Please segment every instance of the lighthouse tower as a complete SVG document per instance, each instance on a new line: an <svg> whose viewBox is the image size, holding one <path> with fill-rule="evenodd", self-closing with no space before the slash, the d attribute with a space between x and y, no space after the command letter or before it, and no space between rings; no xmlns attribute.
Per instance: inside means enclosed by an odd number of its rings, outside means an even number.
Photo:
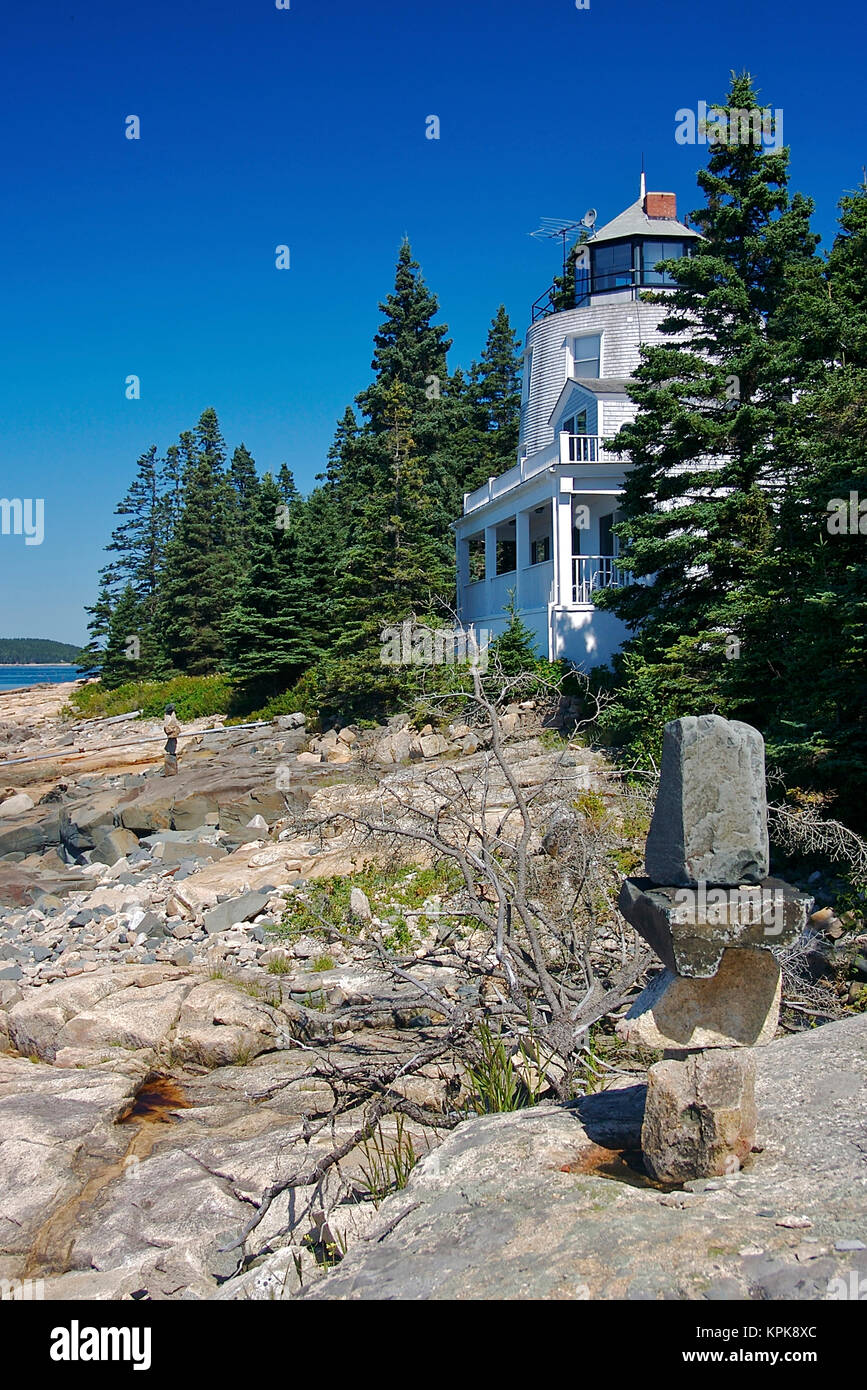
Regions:
<svg viewBox="0 0 867 1390"><path fill-rule="evenodd" d="M523 621L536 634L538 650L553 660L565 657L584 669L609 662L627 633L614 614L596 608L593 597L599 589L622 582L613 527L629 463L603 446L637 411L627 392L643 344L654 341L666 307L640 301L642 289L664 289L671 279L655 268L660 261L690 255L699 235L677 219L675 194L646 192L643 173L638 200L572 250L575 287L567 302L563 289L550 288L532 307L523 353L523 388L517 465L464 496L463 514L456 524L459 620L495 634L503 630L510 591Z"/></svg>

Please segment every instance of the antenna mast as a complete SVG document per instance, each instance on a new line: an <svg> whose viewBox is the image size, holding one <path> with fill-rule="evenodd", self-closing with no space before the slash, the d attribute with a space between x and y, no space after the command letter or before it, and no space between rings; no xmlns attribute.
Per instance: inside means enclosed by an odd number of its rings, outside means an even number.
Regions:
<svg viewBox="0 0 867 1390"><path fill-rule="evenodd" d="M586 225L586 218L582 221L575 221L552 218L542 218L540 227L529 234L533 237L543 239L562 238L562 253L563 275L566 276L566 237L579 231L582 225Z"/></svg>

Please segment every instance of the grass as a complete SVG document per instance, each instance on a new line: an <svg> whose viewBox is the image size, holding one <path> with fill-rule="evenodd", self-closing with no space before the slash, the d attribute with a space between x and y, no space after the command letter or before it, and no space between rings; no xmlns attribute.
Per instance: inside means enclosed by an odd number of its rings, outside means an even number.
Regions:
<svg viewBox="0 0 867 1390"><path fill-rule="evenodd" d="M598 828L604 823L608 816L608 808L604 798L596 791L585 791L578 796L574 803L575 808L581 813L594 828Z"/></svg>
<svg viewBox="0 0 867 1390"><path fill-rule="evenodd" d="M292 961L288 957L283 956L276 957L268 963L267 970L269 974L280 976L290 974L293 967Z"/></svg>
<svg viewBox="0 0 867 1390"><path fill-rule="evenodd" d="M502 1034L494 1033L487 1021L483 1021L476 1031L477 1056L466 1064L472 1090L469 1103L478 1114L510 1112L534 1105L538 1102L542 1080L528 1082L519 1072L515 1065L515 1059L507 1050ZM519 1052L527 1063L530 1077L541 1072L538 1050L532 1042L521 1041Z"/></svg>
<svg viewBox="0 0 867 1390"><path fill-rule="evenodd" d="M316 991L305 993L300 1000L302 1007L315 1011L322 1012L327 1012L327 1000L324 990Z"/></svg>
<svg viewBox="0 0 867 1390"><path fill-rule="evenodd" d="M389 950L404 951L411 949L415 943L406 919L409 913L417 914L421 931L429 929L437 919L420 911L432 895L446 896L456 890L463 882L460 872L450 864L440 863L426 868L403 866L384 868L370 866L352 875L318 880L308 896L294 895L289 900L276 934L283 939L295 940L304 935L327 941L332 932L346 932L350 921L350 898L353 887L361 888L370 902L373 912L385 926L384 943Z"/></svg>
<svg viewBox="0 0 867 1390"><path fill-rule="evenodd" d="M312 963L312 970L315 972L322 972L329 971L335 968L336 963L331 955L325 953L316 957Z"/></svg>
<svg viewBox="0 0 867 1390"><path fill-rule="evenodd" d="M227 675L218 674L207 676L178 676L165 681L128 682L113 689L105 689L100 682L87 684L73 693L65 711L70 717L99 718L122 714L141 708L143 718L162 718L167 704L172 703L181 722L207 716L225 713L231 702L233 687Z"/></svg>
<svg viewBox="0 0 867 1390"><path fill-rule="evenodd" d="M420 1157L415 1150L412 1138L406 1131L404 1116L398 1112L396 1120L396 1134L392 1144L387 1140L380 1124L370 1139L363 1143L364 1158L361 1181L377 1208L385 1197L406 1187L410 1174Z"/></svg>

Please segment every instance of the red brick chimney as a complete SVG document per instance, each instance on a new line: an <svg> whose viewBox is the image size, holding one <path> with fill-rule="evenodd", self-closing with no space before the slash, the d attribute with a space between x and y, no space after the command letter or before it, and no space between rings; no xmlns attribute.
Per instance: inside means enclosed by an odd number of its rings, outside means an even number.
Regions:
<svg viewBox="0 0 867 1390"><path fill-rule="evenodd" d="M644 201L644 211L649 218L661 218L675 220L677 216L676 205L676 194L668 192L647 192Z"/></svg>

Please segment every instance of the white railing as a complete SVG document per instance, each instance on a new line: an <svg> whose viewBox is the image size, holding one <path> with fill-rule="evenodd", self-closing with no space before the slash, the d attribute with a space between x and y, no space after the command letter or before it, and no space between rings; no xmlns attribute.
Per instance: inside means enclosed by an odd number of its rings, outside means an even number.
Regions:
<svg viewBox="0 0 867 1390"><path fill-rule="evenodd" d="M510 591L516 591L516 600L519 610L530 610L544 608L554 600L553 583L553 560L506 573L470 582L461 586L459 597L459 611L462 622L501 617L508 601Z"/></svg>
<svg viewBox="0 0 867 1390"><path fill-rule="evenodd" d="M559 434L560 448L560 464L608 462L618 463L623 461L623 456L604 447L604 437L596 435L561 433Z"/></svg>
<svg viewBox="0 0 867 1390"><path fill-rule="evenodd" d="M616 556L574 556L573 564L572 602L589 604L593 602L592 596L595 590L615 586L620 586L630 582L629 574L617 567Z"/></svg>
<svg viewBox="0 0 867 1390"><path fill-rule="evenodd" d="M623 463L623 456L604 448L604 438L598 435L570 434L564 432L559 434L559 457L545 450L541 457L536 457L530 462L526 458L502 474L492 477L472 492L464 494L463 511L465 515L504 495L522 483L544 472L558 462L562 464L591 463Z"/></svg>
<svg viewBox="0 0 867 1390"><path fill-rule="evenodd" d="M523 482L544 472L556 462L556 458L547 453L540 459L534 459L532 463L524 458L512 468L501 474L490 478L473 492L464 494L464 515L498 498Z"/></svg>

